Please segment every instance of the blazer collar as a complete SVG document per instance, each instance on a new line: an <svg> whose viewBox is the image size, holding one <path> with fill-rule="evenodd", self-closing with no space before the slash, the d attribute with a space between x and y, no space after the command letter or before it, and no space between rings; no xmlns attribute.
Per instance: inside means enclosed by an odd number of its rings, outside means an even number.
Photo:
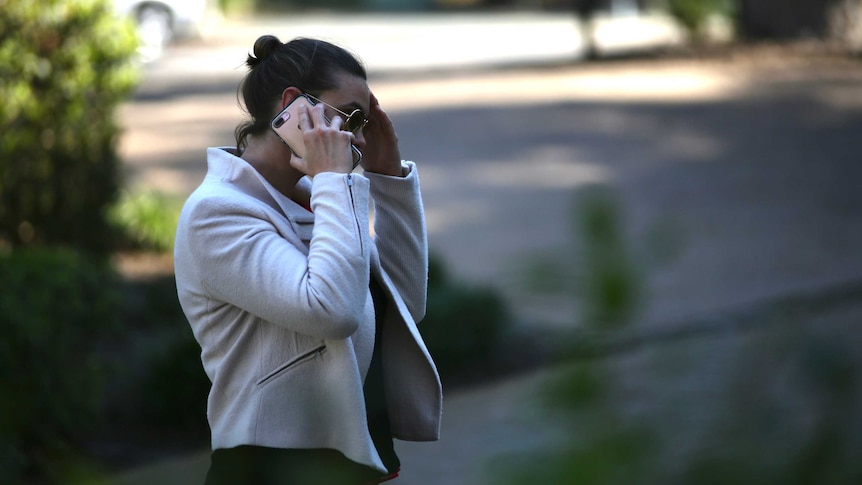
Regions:
<svg viewBox="0 0 862 485"><path fill-rule="evenodd" d="M232 147L209 147L207 151L208 170L207 177L214 177L223 182L227 182L284 214L286 218L293 222L300 223L313 223L314 217L312 213L274 188L260 173L244 160L238 156L236 149ZM309 195L311 191L311 181L306 177L302 177L295 188L304 195Z"/></svg>

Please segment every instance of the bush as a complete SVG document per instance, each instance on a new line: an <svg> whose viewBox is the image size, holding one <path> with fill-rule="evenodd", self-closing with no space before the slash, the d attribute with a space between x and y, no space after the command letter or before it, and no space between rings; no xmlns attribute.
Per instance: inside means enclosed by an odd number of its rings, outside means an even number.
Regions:
<svg viewBox="0 0 862 485"><path fill-rule="evenodd" d="M60 244L96 252L106 252L111 240L105 212L118 191L118 161L115 148L118 131L114 118L115 107L129 94L135 82L135 71L130 61L136 49L134 28L116 17L108 0L44 0L39 2L0 1L0 28L3 38L0 48L0 156L0 240L15 246Z"/></svg>
<svg viewBox="0 0 862 485"><path fill-rule="evenodd" d="M201 363L201 348L195 339L177 298L177 288L173 274L156 278L127 282L124 303L124 320L129 331L125 344L128 348L125 359L129 372L114 384L113 397L109 410L113 419L123 423L122 429L139 429L174 435L182 440L207 443L210 434L206 419L206 403L210 385ZM123 438L128 439L128 433L124 432Z"/></svg>
<svg viewBox="0 0 862 485"><path fill-rule="evenodd" d="M142 418L153 426L182 433L188 439L207 443L209 436L209 429L206 417L208 396L211 384L203 369L201 362L201 347L195 339L189 327L185 325L182 332L178 331L173 334L174 339L165 343L165 347L152 356L147 371L142 380L141 406Z"/></svg>
<svg viewBox="0 0 862 485"><path fill-rule="evenodd" d="M467 376L475 366L485 364L492 360L510 327L512 318L502 296L490 288L465 285L451 281L439 259L431 257L429 271L429 284L426 315L420 326L421 333L443 379L456 379Z"/></svg>
<svg viewBox="0 0 862 485"><path fill-rule="evenodd" d="M710 17L714 15L719 15L730 16L732 8L732 2L729 0L668 0L668 6L671 14L690 32L696 36L700 36Z"/></svg>
<svg viewBox="0 0 862 485"><path fill-rule="evenodd" d="M172 251L179 217L183 201L175 200L158 193L153 192L127 193L122 194L119 200L109 211L109 219L119 233L120 238L119 245L137 249L151 250L159 252Z"/></svg>
<svg viewBox="0 0 862 485"><path fill-rule="evenodd" d="M587 331L573 341L561 340L561 354L572 362L554 372L540 393L541 412L551 415L556 428L571 437L550 450L543 450L503 455L493 461L493 483L567 483L592 484L669 483L644 477L649 466L655 462L655 438L650 428L638 424L627 425L627 416L615 406L615 398L621 394L615 369L580 359L597 356L608 350L602 336L628 330L637 317L643 302L643 279L636 255L626 234L623 207L619 197L609 186L595 185L582 188L577 195L573 211L574 239L565 254L572 256L572 261L556 260L557 269L576 268L576 275L555 275L555 281L575 283L557 287L577 298L580 315L574 323ZM554 274L553 267L547 261L539 274ZM658 248L665 247L660 238Z"/></svg>
<svg viewBox="0 0 862 485"><path fill-rule="evenodd" d="M117 328L119 305L115 275L104 265L94 263L72 252L29 249L0 255L0 329L3 337L0 341L0 424L0 483L36 483L40 480L61 481L55 464L71 456L90 430L99 423L103 367L96 348L108 333Z"/></svg>

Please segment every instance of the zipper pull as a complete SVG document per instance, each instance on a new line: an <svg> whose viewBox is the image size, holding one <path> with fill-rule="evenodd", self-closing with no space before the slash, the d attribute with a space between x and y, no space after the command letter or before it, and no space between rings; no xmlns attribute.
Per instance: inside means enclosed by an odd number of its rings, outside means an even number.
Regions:
<svg viewBox="0 0 862 485"><path fill-rule="evenodd" d="M349 187L352 187L353 185L352 175L353 174L349 173L347 175L347 183Z"/></svg>

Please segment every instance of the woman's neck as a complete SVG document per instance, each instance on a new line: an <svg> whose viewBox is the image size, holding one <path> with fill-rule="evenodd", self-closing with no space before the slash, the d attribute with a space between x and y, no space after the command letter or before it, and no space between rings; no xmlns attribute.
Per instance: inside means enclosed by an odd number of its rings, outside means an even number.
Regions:
<svg viewBox="0 0 862 485"><path fill-rule="evenodd" d="M253 167L277 190L285 196L294 199L294 188L303 175L302 173L291 166L289 162L291 154L288 148L279 141L265 138L261 139L251 139L240 156Z"/></svg>

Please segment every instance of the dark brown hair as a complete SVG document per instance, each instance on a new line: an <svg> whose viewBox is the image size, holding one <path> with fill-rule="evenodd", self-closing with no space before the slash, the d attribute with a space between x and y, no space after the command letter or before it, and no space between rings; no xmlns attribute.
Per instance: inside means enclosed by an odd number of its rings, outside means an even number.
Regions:
<svg viewBox="0 0 862 485"><path fill-rule="evenodd" d="M269 122L275 114L273 107L281 98L284 89L291 86L317 97L324 91L337 88L336 77L341 72L367 79L367 75L365 69L356 57L343 48L322 40L307 38L298 38L283 44L276 36L265 35L258 38L254 44L253 53L248 55L246 63L250 70L240 84L237 95L242 97L242 104L250 119L240 124L235 131L237 149L242 150L247 144L247 137L261 134L269 129Z"/></svg>

